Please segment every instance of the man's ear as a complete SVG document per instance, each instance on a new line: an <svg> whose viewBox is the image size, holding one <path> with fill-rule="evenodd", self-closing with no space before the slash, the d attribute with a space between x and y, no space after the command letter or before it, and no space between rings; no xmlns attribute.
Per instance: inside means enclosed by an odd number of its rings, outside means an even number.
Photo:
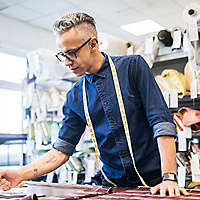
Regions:
<svg viewBox="0 0 200 200"><path fill-rule="evenodd" d="M93 42L90 46L92 47L90 48L93 48L97 45L94 43Z"/></svg>
<svg viewBox="0 0 200 200"><path fill-rule="evenodd" d="M98 40L95 38L94 37L91 41L90 47L93 49L96 48L98 48Z"/></svg>

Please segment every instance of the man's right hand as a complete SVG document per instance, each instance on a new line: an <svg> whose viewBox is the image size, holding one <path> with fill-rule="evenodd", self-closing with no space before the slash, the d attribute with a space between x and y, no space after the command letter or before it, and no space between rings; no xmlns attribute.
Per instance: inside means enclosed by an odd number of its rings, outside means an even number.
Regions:
<svg viewBox="0 0 200 200"><path fill-rule="evenodd" d="M0 171L0 189L5 190L5 191L10 189L16 186L20 183L25 180L29 180L50 172L56 169L66 162L69 158L70 157L66 154L58 150L54 149L52 149L46 153L41 157L37 160L25 166L21 167L17 170L4 170Z"/></svg>
<svg viewBox="0 0 200 200"><path fill-rule="evenodd" d="M22 177L21 177L19 172L16 170L4 170L0 171L0 188L5 191L9 190L14 187L16 186L23 181Z"/></svg>

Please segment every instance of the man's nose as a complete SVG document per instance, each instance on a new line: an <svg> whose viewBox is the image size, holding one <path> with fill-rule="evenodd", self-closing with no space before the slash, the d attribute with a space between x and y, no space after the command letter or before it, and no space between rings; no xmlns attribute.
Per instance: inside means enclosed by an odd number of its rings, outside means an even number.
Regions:
<svg viewBox="0 0 200 200"><path fill-rule="evenodd" d="M65 61L65 66L67 66L67 67L72 65L73 63L73 61L66 58Z"/></svg>

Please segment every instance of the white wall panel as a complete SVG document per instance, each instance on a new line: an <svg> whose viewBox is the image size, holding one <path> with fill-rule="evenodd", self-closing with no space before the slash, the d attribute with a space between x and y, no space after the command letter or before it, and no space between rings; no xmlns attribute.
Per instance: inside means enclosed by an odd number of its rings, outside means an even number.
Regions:
<svg viewBox="0 0 200 200"><path fill-rule="evenodd" d="M32 26L14 19L10 18L0 15L0 29L1 27L0 36L0 51L3 48L15 49L19 49L19 51L26 53L26 52L34 50L40 48L55 49L55 37L52 32L39 28Z"/></svg>

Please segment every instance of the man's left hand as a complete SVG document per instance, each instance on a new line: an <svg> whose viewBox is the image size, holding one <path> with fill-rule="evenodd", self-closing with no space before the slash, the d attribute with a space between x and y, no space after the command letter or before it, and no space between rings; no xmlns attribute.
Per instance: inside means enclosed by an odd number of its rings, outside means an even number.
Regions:
<svg viewBox="0 0 200 200"><path fill-rule="evenodd" d="M159 191L161 197L162 196L166 196L168 193L170 197L176 197L182 195L180 194L186 195L190 194L184 189L179 187L177 183L178 182L172 181L170 181L166 180L168 181L163 181L163 182L151 188L151 193L154 195L158 193Z"/></svg>

